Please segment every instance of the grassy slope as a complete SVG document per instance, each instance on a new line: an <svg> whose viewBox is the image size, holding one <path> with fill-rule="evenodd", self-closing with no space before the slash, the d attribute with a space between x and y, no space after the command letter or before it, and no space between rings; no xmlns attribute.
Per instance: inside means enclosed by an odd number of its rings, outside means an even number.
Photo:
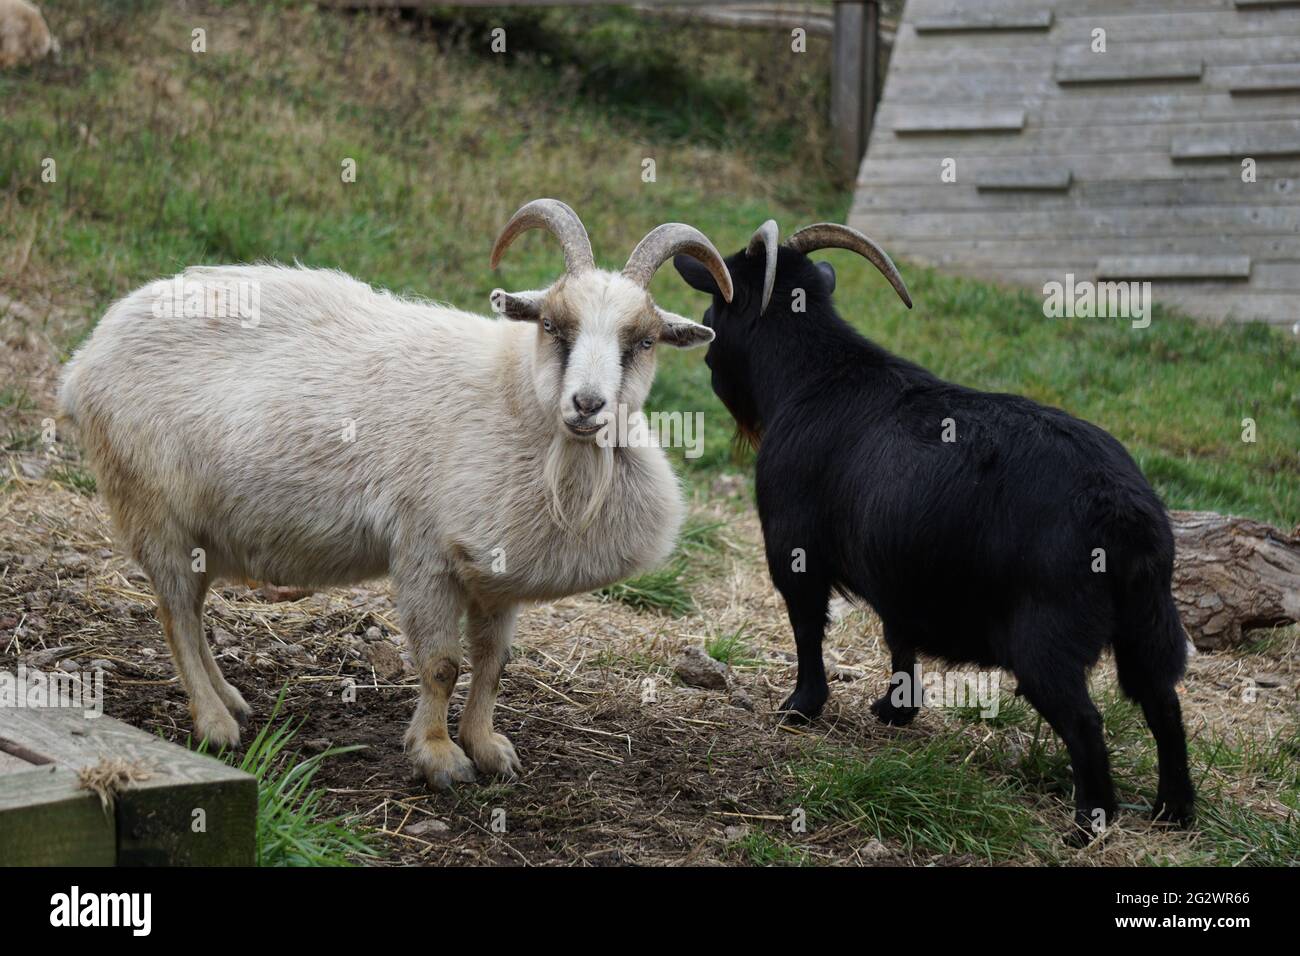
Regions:
<svg viewBox="0 0 1300 956"><path fill-rule="evenodd" d="M98 6L82 1L47 3L47 14L66 40L63 63L0 76L0 291L20 299L35 293L80 306L68 328L52 330L61 349L71 349L110 300L149 279L192 263L274 259L341 268L377 284L484 310L492 286L535 287L551 280L560 261L553 243L536 234L522 241L495 275L485 265L494 233L518 204L539 194L564 197L583 214L601 262L617 266L647 229L670 218L696 223L726 251L738 248L761 219L774 215L786 231L816 218L840 219L848 196L826 185L823 50L758 75L754 66L779 53L766 38L669 28L637 34L622 13L573 13L581 30L563 32L564 14L531 15L511 30L511 57L483 55L484 20L432 38L410 24L392 27L295 8L276 15L224 4L183 16L149 2ZM1163 313L1143 332L1118 322L1045 320L1038 297L902 264L918 307L907 313L873 269L846 253L834 252L840 309L876 340L958 382L1030 395L1098 422L1127 444L1170 505L1247 513L1288 527L1300 521L1300 351L1281 333L1257 327L1212 330ZM682 467L701 484L731 463L729 418L712 396L700 353L665 354L652 405L706 413L705 456ZM846 817L876 800L873 771L846 759L822 779L808 769L813 808ZM933 795L945 792L944 752L895 753L914 768L917 797L893 816L927 818ZM963 840L987 843L994 858L1015 841L1025 821L1011 810L989 835L950 822ZM653 285L667 308L696 315L705 304L666 268ZM192 56L187 41L193 26L208 26L209 53ZM39 182L40 160L58 160L58 184ZM339 182L343 157L358 160L357 183ZM1239 440L1244 416L1258 420L1258 443ZM640 180L645 157L657 160L657 183ZM22 405L22 391L5 388L0 404ZM779 858L784 849L764 844L754 856ZM985 788L993 803L1005 803L997 780Z"/></svg>
<svg viewBox="0 0 1300 956"><path fill-rule="evenodd" d="M671 45L634 30L625 15L584 13L578 30L562 31L555 12L510 25L511 57L483 55L484 20L432 37L290 7L286 29L273 16L237 6L186 17L162 11L116 21L85 3L55 4L49 15L73 36L63 63L0 78L0 203L0 258L32 243L24 275L6 274L2 289L19 297L34 285L71 286L88 302L80 333L110 300L148 279L191 263L272 259L338 267L380 284L482 310L494 284L532 288L553 277L559 258L547 239L529 236L494 275L484 261L495 231L518 203L537 195L563 196L585 216L600 260L617 265L648 227L674 217L698 224L726 251L741 245L757 222L773 214L787 231L815 217L842 217L848 197L824 185L823 56L790 54L780 90L754 97L750 56L782 54L761 37L724 58L731 36L678 30ZM1300 352L1283 334L1261 328L1210 329L1164 314L1145 332L1119 322L1045 320L1036 296L905 266L918 307L908 314L872 269L845 253L828 253L840 271L839 307L882 343L966 385L1021 392L1098 422L1127 443L1171 506L1243 512L1288 526L1300 521ZM654 405L706 412L706 454L685 469L708 474L729 464L729 418L712 397L699 353L665 355ZM665 306L695 315L705 304L666 268L653 287ZM209 27L209 53L191 55L186 39L193 24ZM41 184L36 173L45 155L59 161L59 183ZM358 182L344 185L338 173L345 156L358 161ZM1240 441L1243 416L1258 420L1258 443ZM640 181L645 157L657 161L657 182ZM581 71L602 51L610 64Z"/></svg>

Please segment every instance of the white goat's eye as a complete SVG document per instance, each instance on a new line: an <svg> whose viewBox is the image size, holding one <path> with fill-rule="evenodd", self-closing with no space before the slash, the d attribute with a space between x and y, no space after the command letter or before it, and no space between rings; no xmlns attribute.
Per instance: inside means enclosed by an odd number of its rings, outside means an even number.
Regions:
<svg viewBox="0 0 1300 956"><path fill-rule="evenodd" d="M542 328L548 333L554 334L555 329L554 322L547 318L542 319Z"/></svg>
<svg viewBox="0 0 1300 956"><path fill-rule="evenodd" d="M655 341L653 338L646 338L641 341L640 345L642 349L648 350L654 347Z"/></svg>

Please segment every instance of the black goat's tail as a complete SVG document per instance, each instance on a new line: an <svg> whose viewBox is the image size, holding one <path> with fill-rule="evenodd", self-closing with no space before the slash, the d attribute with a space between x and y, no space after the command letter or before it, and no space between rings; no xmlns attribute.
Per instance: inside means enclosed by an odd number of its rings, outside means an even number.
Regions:
<svg viewBox="0 0 1300 956"><path fill-rule="evenodd" d="M1187 655L1187 639L1171 592L1169 567L1158 561L1149 561L1134 569L1121 584L1116 598L1117 612L1115 631L1112 642L1120 687L1129 698L1139 701L1150 699L1153 693L1170 689L1183 677Z"/></svg>

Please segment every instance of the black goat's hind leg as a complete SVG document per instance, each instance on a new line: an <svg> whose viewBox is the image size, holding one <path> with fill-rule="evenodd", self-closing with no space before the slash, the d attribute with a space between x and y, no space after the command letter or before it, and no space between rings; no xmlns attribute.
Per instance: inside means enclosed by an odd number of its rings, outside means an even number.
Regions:
<svg viewBox="0 0 1300 956"><path fill-rule="evenodd" d="M913 647L902 645L886 628L885 639L891 650L891 662L892 672L889 688L885 695L871 705L871 710L882 724L895 726L905 726L911 723L919 711L921 703L921 690L916 669L916 657Z"/></svg>
<svg viewBox="0 0 1300 956"><path fill-rule="evenodd" d="M1080 667L1076 672L1051 674L1050 680L1042 675L1016 673L1020 690L1062 739L1070 755L1074 781L1076 807L1073 828L1066 841L1078 846L1087 843L1113 821L1117 810L1102 729L1102 719L1087 692L1085 671Z"/></svg>
<svg viewBox="0 0 1300 956"><path fill-rule="evenodd" d="M1157 743L1159 767L1159 783L1153 811L1153 819L1185 827L1190 825L1194 816L1194 793L1188 769L1187 750L1179 702L1174 687L1166 687L1146 693L1140 701L1147 722Z"/></svg>
<svg viewBox="0 0 1300 956"><path fill-rule="evenodd" d="M803 593L787 595L787 607L796 642L798 657L798 676L795 690L780 707L783 720L789 723L800 723L817 719L829 695L822 652L829 593L823 593L819 600L817 593Z"/></svg>

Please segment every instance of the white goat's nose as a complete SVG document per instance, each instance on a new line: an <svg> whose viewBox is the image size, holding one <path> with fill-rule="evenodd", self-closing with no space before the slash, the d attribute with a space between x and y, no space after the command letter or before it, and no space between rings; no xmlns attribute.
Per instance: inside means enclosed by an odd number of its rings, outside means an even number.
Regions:
<svg viewBox="0 0 1300 956"><path fill-rule="evenodd" d="M591 415L601 410L606 404L605 399L595 392L588 390L580 390L572 395L571 399L576 410L583 415Z"/></svg>

